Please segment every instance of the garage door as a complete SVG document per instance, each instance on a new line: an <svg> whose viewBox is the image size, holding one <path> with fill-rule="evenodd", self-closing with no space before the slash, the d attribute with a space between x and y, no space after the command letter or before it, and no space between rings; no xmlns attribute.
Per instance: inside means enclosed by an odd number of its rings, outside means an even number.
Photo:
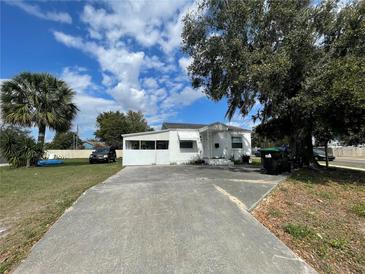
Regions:
<svg viewBox="0 0 365 274"><path fill-rule="evenodd" d="M123 154L123 165L158 165L169 164L169 151L168 149L169 141L165 140L141 140L143 141L135 140L126 141L126 148Z"/></svg>

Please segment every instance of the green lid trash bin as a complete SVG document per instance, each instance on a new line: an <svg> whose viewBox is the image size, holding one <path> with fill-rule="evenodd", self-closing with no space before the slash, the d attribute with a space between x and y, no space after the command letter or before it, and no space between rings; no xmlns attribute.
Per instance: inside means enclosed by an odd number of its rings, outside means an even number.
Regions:
<svg viewBox="0 0 365 274"><path fill-rule="evenodd" d="M291 168L289 157L287 149L280 147L270 147L272 148L267 148L261 149L261 162L264 169L268 174L278 174L283 172L288 171L290 172Z"/></svg>

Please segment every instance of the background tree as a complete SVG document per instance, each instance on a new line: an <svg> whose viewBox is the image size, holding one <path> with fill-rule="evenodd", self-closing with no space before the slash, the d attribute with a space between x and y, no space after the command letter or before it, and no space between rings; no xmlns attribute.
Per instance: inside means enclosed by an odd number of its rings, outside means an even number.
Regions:
<svg viewBox="0 0 365 274"><path fill-rule="evenodd" d="M340 138L338 138L341 144L351 146L361 144L365 144L365 126L360 132L352 134L346 135L348 136L343 136Z"/></svg>
<svg viewBox="0 0 365 274"><path fill-rule="evenodd" d="M141 112L137 112L129 111L125 114L118 111L114 112L110 111L99 114L97 118L97 129L94 135L106 144L115 146L118 148L122 148L123 144L123 140L121 136L123 134L148 131L152 130L148 125L146 120Z"/></svg>
<svg viewBox="0 0 365 274"><path fill-rule="evenodd" d="M251 138L251 143L252 147L263 148L278 146L280 146L288 144L289 142L287 138L275 138L275 135L269 136L262 135L258 133L256 128L254 128L252 129Z"/></svg>
<svg viewBox="0 0 365 274"><path fill-rule="evenodd" d="M43 146L45 137L46 127L50 128L57 131L64 131L70 128L72 120L76 115L78 109L73 102L74 92L65 82L57 79L51 75L46 73L26 73L21 73L10 80L3 82L1 86L1 110L3 119L7 123L27 127L33 126L38 127L38 143Z"/></svg>
<svg viewBox="0 0 365 274"><path fill-rule="evenodd" d="M189 67L193 88L202 87L207 96L214 100L228 99L227 117L231 118L237 110L246 116L257 101L263 106L252 118L261 120L261 124L256 128L259 134L277 139L288 137L292 151L296 154L298 162L308 164L313 161L312 136L319 127L326 127L326 132L338 132L338 124L330 123L318 118L334 115L335 110L340 113L341 126L347 127L342 132L358 130L356 124L347 122L360 115L363 120L363 112L348 108L350 100L343 100L341 104L335 102L349 90L356 90L356 100L362 100L360 94L364 89L363 81L349 81L347 88L342 89L342 83L334 77L337 73L330 69L340 65L340 54L333 54L333 49L338 48L338 52L357 51L357 57L365 55L361 45L364 21L362 6L364 2L351 4L348 9L357 14L346 20L343 15L347 8L339 12L333 1L327 1L318 6L313 5L309 0L300 1L294 0L285 1L249 0L244 1L236 0L232 1L206 0L194 11L185 17L183 35L183 50L194 59ZM355 70L359 68L350 57L347 64ZM327 73L320 73L324 65L328 67ZM333 87L330 92L325 89L329 86ZM320 106L326 99L328 104ZM360 76L362 72L357 72L356 77Z"/></svg>
<svg viewBox="0 0 365 274"><path fill-rule="evenodd" d="M17 127L11 126L2 126L0 129L0 149L1 153L5 158L9 164L15 167L19 167L23 166L30 167L30 165L35 164L38 159L40 159L43 154L42 146L38 145L32 137L30 137L28 132L21 129Z"/></svg>
<svg viewBox="0 0 365 274"><path fill-rule="evenodd" d="M321 37L322 41L319 45L320 58L307 80L306 85L307 94L303 97L303 101L313 110L315 123L314 135L317 139L322 140L325 146L332 139L353 140L352 144L362 143L361 136L364 136L365 128L365 15L365 1L359 2L345 7L339 11L333 8L333 3L329 2L323 3L319 8L317 15L318 33ZM332 21L327 19L332 17Z"/></svg>
<svg viewBox="0 0 365 274"><path fill-rule="evenodd" d="M57 132L54 137L51 143L50 143L46 145L47 149L74 149L75 143L76 140L78 145L77 149L81 149L83 148L82 141L77 135L76 133L69 131L65 132Z"/></svg>

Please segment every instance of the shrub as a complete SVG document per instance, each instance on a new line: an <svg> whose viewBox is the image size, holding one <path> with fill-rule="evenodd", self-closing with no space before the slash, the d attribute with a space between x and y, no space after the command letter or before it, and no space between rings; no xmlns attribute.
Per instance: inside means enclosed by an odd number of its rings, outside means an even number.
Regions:
<svg viewBox="0 0 365 274"><path fill-rule="evenodd" d="M3 157L7 160L9 164L15 167L27 166L34 165L39 158L43 155L43 151L40 145L36 144L33 138L29 137L28 132L13 126L5 127L4 126L0 128L0 150Z"/></svg>
<svg viewBox="0 0 365 274"><path fill-rule="evenodd" d="M306 226L305 226L298 224L294 224L290 223L284 226L284 231L292 236L297 239L301 239L304 238L312 233L310 229Z"/></svg>

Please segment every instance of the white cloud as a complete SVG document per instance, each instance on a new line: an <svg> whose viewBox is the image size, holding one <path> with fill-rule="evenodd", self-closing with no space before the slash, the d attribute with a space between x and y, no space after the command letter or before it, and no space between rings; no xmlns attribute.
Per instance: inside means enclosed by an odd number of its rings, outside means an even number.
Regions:
<svg viewBox="0 0 365 274"><path fill-rule="evenodd" d="M144 65L147 69L151 69L162 70L165 65L165 63L161 62L159 58L155 55L151 56L153 57L146 56L146 58L144 60Z"/></svg>
<svg viewBox="0 0 365 274"><path fill-rule="evenodd" d="M103 83L108 85L106 91L116 101L120 108L126 111L130 109L133 110L140 110L147 114L156 114L158 110L158 103L162 98L153 94L148 94L145 90L140 88L139 81L139 75L144 56L144 52L129 52L123 48L105 48L93 42L84 42L81 38L72 36L58 32L54 32L55 38L59 41L64 43L65 45L83 50L83 51L96 57L103 71L109 73L109 76L105 74L104 75ZM113 79L116 79L117 84L113 85ZM84 85L84 81L80 81L79 85ZM73 80L77 81L77 76L75 76ZM155 87L157 90L157 81Z"/></svg>
<svg viewBox="0 0 365 274"><path fill-rule="evenodd" d="M79 92L84 92L88 89L94 89L96 84L92 83L92 81L91 76L86 74L79 74L86 71L82 68L77 67L73 68L67 67L63 69L61 76L61 77L70 87Z"/></svg>
<svg viewBox="0 0 365 274"><path fill-rule="evenodd" d="M86 42L79 37L76 37L59 32L54 32L55 39L70 47L77 48L93 56L98 60L103 72L110 74L109 76L104 74L103 83L107 85L107 91L118 103L122 109L129 110L140 110L149 115L154 115L159 112L158 106L161 102L167 108L186 106L203 96L200 92L195 91L190 88L186 88L179 92L183 87L183 83L176 83L172 81L166 82L167 85L173 86L171 90L171 94L166 99L166 92L162 89L158 89L158 85L157 81L151 78L143 82L146 88L159 91L155 93L141 89L139 82L141 68L146 64L149 66L160 68L162 62L156 57L151 57L145 58L144 52L132 52L128 51L124 48L114 47L109 48L99 45L95 42ZM112 86L113 78L117 81L116 85Z"/></svg>
<svg viewBox="0 0 365 274"><path fill-rule="evenodd" d="M106 86L110 86L113 85L114 81L113 77L107 74L103 73L102 74L102 84Z"/></svg>
<svg viewBox="0 0 365 274"><path fill-rule="evenodd" d="M113 74L118 80L123 82L125 88L138 88L139 84L138 79L140 70L144 57L144 52L130 52L124 48L120 47L114 47L110 48L104 47L93 42L86 42L79 37L73 36L56 31L54 33L56 40L65 44L65 45L79 49L95 57L96 57L103 71Z"/></svg>
<svg viewBox="0 0 365 274"><path fill-rule="evenodd" d="M83 42L81 38L68 35L62 32L56 31L53 32L53 33L56 40L66 45L67 46L76 48L81 49L83 48Z"/></svg>
<svg viewBox="0 0 365 274"><path fill-rule="evenodd" d="M148 77L143 79L143 84L145 88L150 89L156 89L158 88L158 84L156 80L155 79L151 77Z"/></svg>
<svg viewBox="0 0 365 274"><path fill-rule="evenodd" d="M191 58L184 57L180 58L178 62L179 62L179 65L183 72L184 71L187 75L188 71L187 69L188 67L192 62L192 58Z"/></svg>
<svg viewBox="0 0 365 274"><path fill-rule="evenodd" d="M105 36L109 42L113 43L118 40L123 36L133 36L139 44L148 47L159 43L163 44L163 40L166 39L164 47L171 49L174 45L176 46L179 44L169 39L170 36L161 37L161 29L164 24L168 24L168 29L168 33L172 34L175 30L178 31L179 27L175 28L169 23L170 21L176 23L176 13L187 5L190 1L185 0L165 1L154 1L144 0L136 1L131 0L127 1L103 1L108 8L108 12L103 8L96 8L89 4L85 6L81 17L82 21L89 26L89 32L90 36L99 39Z"/></svg>
<svg viewBox="0 0 365 274"><path fill-rule="evenodd" d="M187 106L191 104L198 99L204 97L204 94L199 90L192 89L191 87L186 87L180 92L172 92L169 97L166 98L163 103L163 108L167 108L166 109L179 106L181 107L183 106Z"/></svg>
<svg viewBox="0 0 365 274"><path fill-rule="evenodd" d="M170 54L173 50L180 47L181 45L181 36L183 29L183 19L187 13L191 11L196 9L200 1L196 1L194 2L189 2L184 5L181 9L177 16L176 15L173 19L166 23L166 27L163 32L162 34L162 38L163 38L160 42L162 48L166 54Z"/></svg>
<svg viewBox="0 0 365 274"><path fill-rule="evenodd" d="M58 22L71 24L72 23L72 19L70 15L68 13L64 12L47 12L43 11L36 5L32 5L23 1L17 0L19 1L7 1L6 3L17 7L29 14L37 17L43 19Z"/></svg>
<svg viewBox="0 0 365 274"><path fill-rule="evenodd" d="M74 129L78 125L80 133L81 138L90 137L90 133L94 132L96 128L96 117L101 113L107 111L123 111L117 103L113 100L97 97L92 96L85 94L77 94L75 98L75 102L80 110L74 122Z"/></svg>
<svg viewBox="0 0 365 274"><path fill-rule="evenodd" d="M96 118L101 112L110 111L110 110L114 111L118 110L122 111L126 111L116 101L112 99L108 99L92 95L93 91L96 86L93 82L91 76L86 73L87 72L84 68L76 67L67 67L63 69L60 78L66 82L69 86L75 90L76 94L74 100L79 109L77 116L74 122L74 130L78 124L79 128L81 137L90 137L90 133L94 132L96 128Z"/></svg>
<svg viewBox="0 0 365 274"><path fill-rule="evenodd" d="M145 114L148 121L154 125L176 114L177 109L191 104L195 101L204 96L201 92L185 86L190 85L184 72L190 60L185 57L178 59L178 50L181 40L182 18L192 4L190 0L162 1L157 2L140 0L141 1L108 1L96 6L92 2L86 4L81 15L81 20L87 25L88 35L83 37L70 35L59 31L53 31L55 39L67 46L78 49L96 59L100 66L102 79L101 83L104 87L104 91L109 99L91 97L92 80L78 70L78 76L73 75L66 68L63 73L71 85L83 92L78 98L84 103L90 100L90 106L94 106L95 100L105 109L109 103L111 108L116 108L122 111L132 110L141 111ZM90 113L91 116L95 117L88 108L81 113Z"/></svg>

